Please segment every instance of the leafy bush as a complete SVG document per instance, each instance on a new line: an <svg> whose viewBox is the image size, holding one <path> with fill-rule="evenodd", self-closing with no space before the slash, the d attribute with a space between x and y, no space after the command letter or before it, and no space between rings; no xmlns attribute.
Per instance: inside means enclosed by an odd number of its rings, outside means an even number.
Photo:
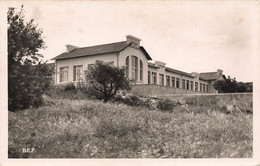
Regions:
<svg viewBox="0 0 260 166"><path fill-rule="evenodd" d="M117 102L125 104L131 106L141 106L143 102L140 98L134 95L130 95L122 97L121 95L118 95L114 97L113 100L115 102Z"/></svg>
<svg viewBox="0 0 260 166"><path fill-rule="evenodd" d="M146 107L151 108L153 107L153 101L149 98L148 98L144 100L143 101L142 105Z"/></svg>
<svg viewBox="0 0 260 166"><path fill-rule="evenodd" d="M176 103L175 103L172 101L168 99L164 99L160 101L158 101L157 106L158 109L166 111L172 111L172 109L178 104Z"/></svg>
<svg viewBox="0 0 260 166"><path fill-rule="evenodd" d="M193 97L194 98L187 98L185 102L186 104L191 105L198 105L198 99Z"/></svg>
<svg viewBox="0 0 260 166"><path fill-rule="evenodd" d="M69 83L65 85L65 91L74 91L75 93L76 89L76 88L74 84L73 83Z"/></svg>
<svg viewBox="0 0 260 166"><path fill-rule="evenodd" d="M90 97L84 92L83 92L80 90L76 88L75 90L71 90L70 91L68 89L70 89L70 88L67 88L67 90L66 89L67 86L65 85L52 85L54 86L50 86L50 88L46 91L43 93L46 95L53 98L60 99L87 99ZM72 89L74 88L71 88Z"/></svg>

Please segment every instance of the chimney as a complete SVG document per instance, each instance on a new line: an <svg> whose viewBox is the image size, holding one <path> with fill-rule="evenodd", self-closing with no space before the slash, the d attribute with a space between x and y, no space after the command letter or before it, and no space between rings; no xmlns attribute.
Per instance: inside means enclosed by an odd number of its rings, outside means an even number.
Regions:
<svg viewBox="0 0 260 166"><path fill-rule="evenodd" d="M159 61L155 61L155 65L156 67L160 67L164 68L166 64L166 63Z"/></svg>
<svg viewBox="0 0 260 166"><path fill-rule="evenodd" d="M222 75L223 71L224 70L218 69L217 68L217 73L218 73Z"/></svg>
<svg viewBox="0 0 260 166"><path fill-rule="evenodd" d="M67 52L69 52L79 47L76 46L67 44L66 46L67 50Z"/></svg>
<svg viewBox="0 0 260 166"><path fill-rule="evenodd" d="M126 39L127 43L128 43L132 42L134 45L139 47L140 45L140 41L142 40L138 38L131 35L126 35Z"/></svg>
<svg viewBox="0 0 260 166"><path fill-rule="evenodd" d="M192 72L191 75L196 78L199 77L199 73L195 72Z"/></svg>

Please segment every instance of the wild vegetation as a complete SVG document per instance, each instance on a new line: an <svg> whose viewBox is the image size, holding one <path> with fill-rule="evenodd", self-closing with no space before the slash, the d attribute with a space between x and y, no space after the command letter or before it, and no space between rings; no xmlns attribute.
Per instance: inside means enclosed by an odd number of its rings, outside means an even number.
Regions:
<svg viewBox="0 0 260 166"><path fill-rule="evenodd" d="M67 99L65 94L63 99L45 96L44 99L44 106L37 109L28 109L23 111L9 112L9 149L8 153L10 158L76 158L230 158L245 158L252 157L253 132L252 131L252 112L235 111L228 113L220 109L221 106L217 107L209 105L200 105L190 101L185 103L166 99L143 99L132 95L124 97L120 100L104 103L98 100L88 99L71 99ZM27 148L35 148L36 153L22 153L21 150ZM142 103L135 106L129 106L134 103ZM75 93L66 91L66 93ZM245 102L253 102L249 100Z"/></svg>

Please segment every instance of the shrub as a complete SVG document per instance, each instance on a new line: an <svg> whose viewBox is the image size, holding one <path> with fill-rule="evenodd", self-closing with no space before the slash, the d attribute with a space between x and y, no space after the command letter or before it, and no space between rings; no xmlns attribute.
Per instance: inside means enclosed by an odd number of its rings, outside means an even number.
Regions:
<svg viewBox="0 0 260 166"><path fill-rule="evenodd" d="M72 83L67 84L65 85L65 89L63 90L68 91L76 91L76 88L74 84Z"/></svg>
<svg viewBox="0 0 260 166"><path fill-rule="evenodd" d="M131 106L140 106L145 105L142 103L144 103L140 98L134 95L129 95L125 97L123 97L119 95L118 95L114 97L113 100L113 101L125 104Z"/></svg>
<svg viewBox="0 0 260 166"><path fill-rule="evenodd" d="M157 102L157 108L161 110L168 111L172 111L173 107L174 107L178 104L176 103L175 103L172 101L168 99L163 99L165 100L161 100Z"/></svg>
<svg viewBox="0 0 260 166"><path fill-rule="evenodd" d="M144 98L142 105L146 107L151 108L153 107L153 101L149 98L145 99Z"/></svg>
<svg viewBox="0 0 260 166"><path fill-rule="evenodd" d="M187 98L185 103L189 105L198 105L198 99L193 97L194 98Z"/></svg>
<svg viewBox="0 0 260 166"><path fill-rule="evenodd" d="M66 91L65 88L66 90L66 85L53 85L55 86L51 86L47 91L46 90L44 94L50 97L58 99L85 99L89 98L85 93L80 90L79 91L76 87L75 90L69 90L71 91L67 90L71 88L68 88Z"/></svg>

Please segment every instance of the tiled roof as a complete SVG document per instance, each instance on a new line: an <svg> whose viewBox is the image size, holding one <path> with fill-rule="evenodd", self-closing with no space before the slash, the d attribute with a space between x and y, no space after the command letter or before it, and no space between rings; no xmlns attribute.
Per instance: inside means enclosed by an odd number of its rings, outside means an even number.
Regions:
<svg viewBox="0 0 260 166"><path fill-rule="evenodd" d="M53 58L52 60L56 60L72 58L79 57L94 55L101 54L111 53L115 53L123 50L127 47L131 45L133 43L128 43L125 41L121 41L123 42L119 42L113 43L100 45L87 47L77 48L69 52L65 52ZM140 49L145 55L149 61L151 58L149 55L141 45Z"/></svg>
<svg viewBox="0 0 260 166"><path fill-rule="evenodd" d="M207 81L212 80L216 80L220 78L221 74L217 72L209 72L205 73L200 73L199 75L199 79ZM190 73L188 73L178 70L167 67L165 67L165 70L171 72L179 74L190 77L194 78L194 76ZM155 63L148 62L148 65L149 67L160 68L154 64ZM225 77L224 74L223 77Z"/></svg>
<svg viewBox="0 0 260 166"><path fill-rule="evenodd" d="M216 80L222 75L220 73L216 72L208 72L206 73L201 73L199 74L199 78L209 80Z"/></svg>
<svg viewBox="0 0 260 166"><path fill-rule="evenodd" d="M192 74L181 71L167 67L166 66L165 70L168 71L180 74L182 74L182 75L194 78L194 76Z"/></svg>
<svg viewBox="0 0 260 166"><path fill-rule="evenodd" d="M194 78L193 77L195 76L192 76L192 74L181 71L167 67L165 67L165 70L171 72L183 75L190 77ZM160 68L154 64L155 63L148 62L148 65L149 67Z"/></svg>
<svg viewBox="0 0 260 166"><path fill-rule="evenodd" d="M145 49L144 48L143 46L140 46L140 50L143 52L147 59L148 60L152 60L152 59Z"/></svg>

